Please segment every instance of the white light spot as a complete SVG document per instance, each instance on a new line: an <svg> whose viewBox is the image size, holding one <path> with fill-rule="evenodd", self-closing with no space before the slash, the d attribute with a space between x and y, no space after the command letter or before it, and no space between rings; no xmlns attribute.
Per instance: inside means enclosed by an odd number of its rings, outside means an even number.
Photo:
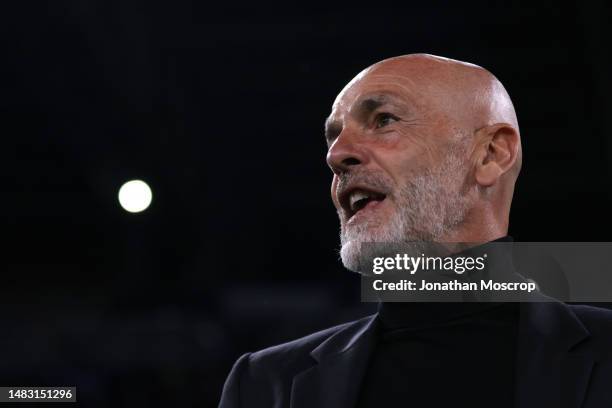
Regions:
<svg viewBox="0 0 612 408"><path fill-rule="evenodd" d="M133 213L137 213L143 211L148 208L152 200L152 192L149 186L143 180L132 180L123 184L119 190L118 199L121 206L127 211Z"/></svg>

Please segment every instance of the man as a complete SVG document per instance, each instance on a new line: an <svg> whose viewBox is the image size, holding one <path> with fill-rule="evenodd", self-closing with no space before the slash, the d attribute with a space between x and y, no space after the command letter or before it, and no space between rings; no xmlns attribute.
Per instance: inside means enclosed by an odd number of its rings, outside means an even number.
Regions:
<svg viewBox="0 0 612 408"><path fill-rule="evenodd" d="M529 407L612 407L612 363L608 356L612 341L612 313L606 310L551 301L543 303L382 303L377 314L307 336L299 340L242 356L233 367L223 391L220 407L388 407L392 406ZM362 71L338 95L326 124L327 161L334 174L331 193L340 218L342 263L356 272L367 259L361 244L369 242L459 242L482 243L506 239L513 190L521 165L521 144L518 124L513 105L504 87L491 73L475 65L429 55L415 54L384 60Z"/></svg>

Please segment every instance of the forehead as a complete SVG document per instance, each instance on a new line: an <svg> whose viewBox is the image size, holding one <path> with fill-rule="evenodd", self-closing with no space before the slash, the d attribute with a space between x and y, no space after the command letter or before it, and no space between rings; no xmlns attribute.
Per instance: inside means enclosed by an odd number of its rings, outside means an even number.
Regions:
<svg viewBox="0 0 612 408"><path fill-rule="evenodd" d="M360 102L366 100L380 103L397 102L414 103L418 100L423 101L423 95L420 89L420 84L409 76L386 72L374 71L367 69L358 75L346 85L336 98L332 106L332 114L329 116L336 116L341 115L350 110Z"/></svg>

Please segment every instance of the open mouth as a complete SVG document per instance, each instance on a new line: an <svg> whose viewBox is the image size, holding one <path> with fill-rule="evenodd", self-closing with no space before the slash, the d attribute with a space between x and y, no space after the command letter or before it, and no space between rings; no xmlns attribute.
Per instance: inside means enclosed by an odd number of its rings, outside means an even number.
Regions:
<svg viewBox="0 0 612 408"><path fill-rule="evenodd" d="M340 200L341 205L346 212L349 219L364 209L374 207L386 199L386 195L382 193L362 188L355 188L346 191L341 195Z"/></svg>

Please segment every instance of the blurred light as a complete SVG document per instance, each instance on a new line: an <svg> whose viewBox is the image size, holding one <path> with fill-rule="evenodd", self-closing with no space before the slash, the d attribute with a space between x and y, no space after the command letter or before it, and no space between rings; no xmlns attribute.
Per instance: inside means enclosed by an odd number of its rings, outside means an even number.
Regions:
<svg viewBox="0 0 612 408"><path fill-rule="evenodd" d="M119 190L118 197L119 202L126 211L133 213L137 213L143 211L148 208L152 200L152 192L149 186L143 180L132 180L123 184Z"/></svg>

